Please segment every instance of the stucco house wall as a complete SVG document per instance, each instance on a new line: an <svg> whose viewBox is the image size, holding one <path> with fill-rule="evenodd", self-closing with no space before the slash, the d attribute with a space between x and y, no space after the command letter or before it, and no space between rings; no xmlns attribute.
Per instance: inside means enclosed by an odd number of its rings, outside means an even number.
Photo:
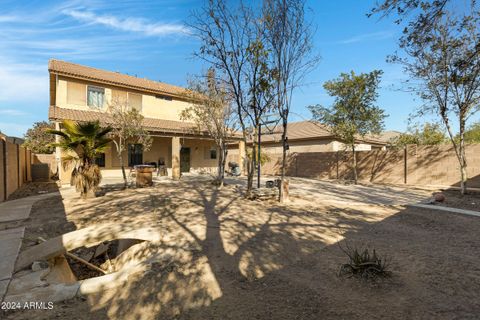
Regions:
<svg viewBox="0 0 480 320"><path fill-rule="evenodd" d="M56 105L60 107L77 110L106 112L109 105L115 102L112 92L115 92L115 95L122 95L128 93L132 93L141 96L141 114L146 117L163 119L168 120L180 121L180 113L191 105L189 103L176 98L169 100L164 99L152 94L148 94L137 90L127 89L115 86L107 85L91 81L85 81L78 79L71 79L60 75L57 82L56 97ZM103 107L98 109L93 109L87 105L87 89L88 85L99 87L105 89L105 102Z"/></svg>

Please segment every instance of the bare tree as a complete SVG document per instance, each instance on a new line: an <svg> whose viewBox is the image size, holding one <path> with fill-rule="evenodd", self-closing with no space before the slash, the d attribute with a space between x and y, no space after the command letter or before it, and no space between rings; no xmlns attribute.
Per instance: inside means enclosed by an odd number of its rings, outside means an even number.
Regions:
<svg viewBox="0 0 480 320"><path fill-rule="evenodd" d="M122 174L124 181L124 186L128 188L128 183L125 168L125 160L122 153L127 150L128 143L137 143L142 144L144 150L146 151L150 149L152 143L152 139L148 131L143 126L143 116L137 109L130 106L127 99L116 98L112 100L108 107L108 110L112 116L113 124L113 130L110 132L113 137L112 140L116 148L117 156L121 165Z"/></svg>
<svg viewBox="0 0 480 320"><path fill-rule="evenodd" d="M283 190L286 162L286 155L288 148L287 138L288 134L287 129L289 113L291 108L292 96L293 92L302 82L306 74L316 66L319 60L319 56L315 55L313 51L312 38L312 25L305 20L305 0L264 0L263 5L263 18L266 31L266 36L271 54L271 68L273 69L276 100L276 106L282 121L283 130L282 137L283 152L282 157L281 182L280 193L280 202L285 202Z"/></svg>
<svg viewBox="0 0 480 320"><path fill-rule="evenodd" d="M472 115L479 111L480 105L480 12L473 4L469 10L459 13L443 12L433 24L428 32L413 34L401 39L400 46L407 55L406 59L398 54L389 57L391 62L402 64L406 72L411 76L412 80L407 82L409 88L417 93L423 99L424 104L418 111L417 116L422 116L428 113L432 113L438 116L444 124L460 165L460 180L462 195L467 191L467 161L465 151L464 135L467 122ZM458 138L454 133L452 126L455 121L458 126Z"/></svg>
<svg viewBox="0 0 480 320"><path fill-rule="evenodd" d="M214 139L216 146L219 151L217 176L216 183L221 188L224 182L225 168L226 160L228 152L228 142L231 141L237 130L236 125L238 123L236 113L233 108L231 98L224 86L224 82L220 81L216 79L214 70L210 69L204 79L198 80L191 80L186 96L192 102L191 106L181 112L181 118L184 120L192 120L196 124L199 131L206 131Z"/></svg>
<svg viewBox="0 0 480 320"><path fill-rule="evenodd" d="M267 84L270 75L268 67L268 50L264 47L263 26L259 25L261 13L243 5L243 3L234 6L224 0L209 0L205 7L200 11L194 13L191 26L201 43L200 49L194 54L211 65L226 82L225 86L232 98L236 111L242 132L244 141L247 146L250 140L256 141L261 115L268 109L269 95L265 92L270 88ZM253 144L252 157L246 157L248 175L247 194L251 191L253 184L253 179L256 157L256 150Z"/></svg>

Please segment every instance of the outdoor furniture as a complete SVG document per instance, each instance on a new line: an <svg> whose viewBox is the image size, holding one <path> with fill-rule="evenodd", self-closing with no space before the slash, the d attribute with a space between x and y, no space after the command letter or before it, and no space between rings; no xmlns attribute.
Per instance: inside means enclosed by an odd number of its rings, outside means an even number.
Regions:
<svg viewBox="0 0 480 320"><path fill-rule="evenodd" d="M228 162L229 171L226 173L232 176L239 176L241 175L241 171L239 165L235 162Z"/></svg>
<svg viewBox="0 0 480 320"><path fill-rule="evenodd" d="M136 186L139 187L143 187L152 186L153 184L152 174L155 170L155 166L151 165L138 165L134 166L136 173Z"/></svg>
<svg viewBox="0 0 480 320"><path fill-rule="evenodd" d="M157 176L167 176L168 174L164 159L162 158L160 158L158 162Z"/></svg>

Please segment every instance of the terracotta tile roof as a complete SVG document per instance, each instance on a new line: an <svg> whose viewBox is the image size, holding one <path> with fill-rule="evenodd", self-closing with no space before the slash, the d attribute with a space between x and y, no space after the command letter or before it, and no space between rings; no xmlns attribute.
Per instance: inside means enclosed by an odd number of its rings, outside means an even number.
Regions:
<svg viewBox="0 0 480 320"><path fill-rule="evenodd" d="M290 141L298 140L321 139L333 139L336 137L329 131L327 126L315 121L300 121L298 122L292 122L288 123L287 132L289 142ZM262 134L262 142L280 142L282 136L283 128L281 125L277 125L272 131L272 133L266 134ZM384 145L386 143L373 136L368 136L362 139L359 139L359 142L367 142L371 143Z"/></svg>
<svg viewBox="0 0 480 320"><path fill-rule="evenodd" d="M67 119L75 121L94 121L98 120L105 125L114 125L111 115L107 113L98 111L87 111L56 107L57 106L50 106L49 111L49 120L63 120ZM207 132L198 132L196 125L188 122L168 120L149 118L144 118L143 125L145 129L156 132L174 133L193 134L197 134L205 135Z"/></svg>
<svg viewBox="0 0 480 320"><path fill-rule="evenodd" d="M143 91L149 91L157 93L162 93L172 95L180 96L185 92L184 88L164 83L136 77L114 72L94 68L68 62L59 60L51 59L48 65L49 72L56 74L105 83L113 85L122 86Z"/></svg>

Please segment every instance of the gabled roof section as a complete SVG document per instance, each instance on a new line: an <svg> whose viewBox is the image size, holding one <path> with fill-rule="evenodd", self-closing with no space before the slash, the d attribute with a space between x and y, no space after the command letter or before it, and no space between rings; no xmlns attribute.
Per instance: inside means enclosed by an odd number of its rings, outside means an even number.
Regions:
<svg viewBox="0 0 480 320"><path fill-rule="evenodd" d="M316 121L300 121L298 122L289 122L287 126L287 135L289 141L301 140L324 139L334 139L336 138L329 130L327 126L323 124ZM280 142L282 136L283 128L281 124L278 124L272 131L271 133L266 133L262 134L262 142ZM386 143L375 137L371 136L367 136L364 138L359 138L358 141L363 142L381 145L385 145Z"/></svg>
<svg viewBox="0 0 480 320"><path fill-rule="evenodd" d="M144 91L181 97L185 92L185 88L180 87L164 83L119 73L85 66L60 60L51 59L49 61L48 68L50 73L86 80L94 81Z"/></svg>

